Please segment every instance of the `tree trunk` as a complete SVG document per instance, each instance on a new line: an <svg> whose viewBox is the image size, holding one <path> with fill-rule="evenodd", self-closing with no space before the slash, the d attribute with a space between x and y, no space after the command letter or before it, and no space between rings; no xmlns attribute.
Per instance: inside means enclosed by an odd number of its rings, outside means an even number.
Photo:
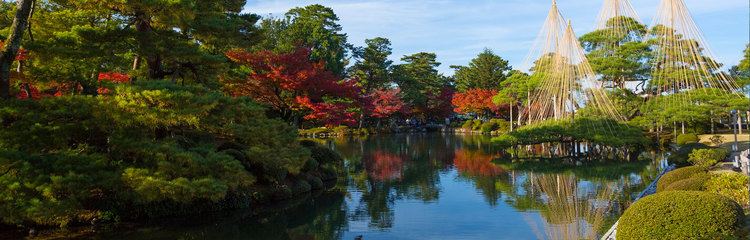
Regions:
<svg viewBox="0 0 750 240"><path fill-rule="evenodd" d="M513 132L514 130L514 126L513 124L514 122L513 105L512 103L510 106L510 132Z"/></svg>
<svg viewBox="0 0 750 240"><path fill-rule="evenodd" d="M21 42L23 38L23 34L28 25L30 15L34 0L17 0L17 10L10 30L10 34L7 39L4 46L0 52L0 98L6 99L10 98L10 74L11 66L20 48Z"/></svg>
<svg viewBox="0 0 750 240"><path fill-rule="evenodd" d="M138 39L140 51L141 51L139 55L144 57L148 68L148 77L151 79L162 79L168 75L163 67L163 57L158 53L154 52L153 42L152 38L153 30L151 23L150 17L143 13L138 13L136 19L135 27L137 32L140 33Z"/></svg>

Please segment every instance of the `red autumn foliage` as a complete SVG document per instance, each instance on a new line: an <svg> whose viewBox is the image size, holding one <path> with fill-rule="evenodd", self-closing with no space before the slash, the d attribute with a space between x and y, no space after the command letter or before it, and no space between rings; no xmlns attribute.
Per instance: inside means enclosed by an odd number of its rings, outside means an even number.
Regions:
<svg viewBox="0 0 750 240"><path fill-rule="evenodd" d="M17 53L15 60L18 61L24 61L30 59L29 52L29 51L22 48L20 48ZM0 48L4 47L5 43L2 41L0 41Z"/></svg>
<svg viewBox="0 0 750 240"><path fill-rule="evenodd" d="M225 81L225 86L228 92L234 96L248 96L289 118L295 113L304 112L304 120L309 120L321 122L327 125L346 124L352 124L356 122L355 115L351 110L359 101L359 94L360 90L355 79L343 81L331 72L326 70L324 62L310 62L310 49L300 48L293 52L284 54L279 54L269 51L249 52L242 50L232 50L226 53L227 57L235 62L248 66L252 71L245 79Z"/></svg>
<svg viewBox="0 0 750 240"><path fill-rule="evenodd" d="M32 99L33 100L38 100L42 98L43 96L37 87L34 86L28 83L22 83L20 87L20 91L19 92L16 96L17 99L22 100Z"/></svg>
<svg viewBox="0 0 750 240"><path fill-rule="evenodd" d="M102 73L99 73L98 77L98 81L101 85L102 82L121 83L129 83L131 79L129 75L127 74L115 72L106 72ZM107 95L111 93L112 91L111 89L105 86L99 86L97 89L97 93L100 95Z"/></svg>
<svg viewBox="0 0 750 240"><path fill-rule="evenodd" d="M497 113L499 110L499 106L494 103L492 99L497 94L497 90L477 89L471 89L463 93L459 93L455 94L452 100L452 103L455 107L454 111L461 114L475 113L476 114L482 115L488 112Z"/></svg>
<svg viewBox="0 0 750 240"><path fill-rule="evenodd" d="M371 108L370 115L375 118L387 118L391 116L396 113L400 112L405 113L406 109L405 104L400 95L400 89L381 89L375 91L370 97L370 106Z"/></svg>
<svg viewBox="0 0 750 240"><path fill-rule="evenodd" d="M313 103L308 97L297 97L296 102L302 107L310 110L312 112L302 117L306 120L313 121L318 121L329 127L344 125L352 126L356 124L355 113L348 110L351 104L342 102L336 103L328 103L324 102L318 103Z"/></svg>
<svg viewBox="0 0 750 240"><path fill-rule="evenodd" d="M428 93L427 96L428 99L426 108L421 110L427 118L428 117L443 118L451 116L453 113L453 107L451 103L451 100L456 92L451 88L446 87L442 89L438 92Z"/></svg>
<svg viewBox="0 0 750 240"><path fill-rule="evenodd" d="M120 83L129 83L130 81L130 77L128 74L113 72L106 72L104 73L99 73L98 77L98 81L100 82L107 81L105 82Z"/></svg>
<svg viewBox="0 0 750 240"><path fill-rule="evenodd" d="M477 151L457 150L455 154L454 160L454 164L459 172L473 176L493 177L502 174L504 170L491 162L495 157Z"/></svg>
<svg viewBox="0 0 750 240"><path fill-rule="evenodd" d="M365 167L369 176L377 180L381 181L396 180L401 178L403 174L404 161L402 157L398 155L382 151L374 151L369 157L364 160Z"/></svg>

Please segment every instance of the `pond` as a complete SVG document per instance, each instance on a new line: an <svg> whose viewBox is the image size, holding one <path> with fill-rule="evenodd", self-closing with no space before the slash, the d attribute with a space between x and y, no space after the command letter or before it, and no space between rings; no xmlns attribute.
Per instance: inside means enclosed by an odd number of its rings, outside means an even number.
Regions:
<svg viewBox="0 0 750 240"><path fill-rule="evenodd" d="M593 239L604 233L630 203L632 198L648 185L659 170L661 157L656 154L644 154L653 159L632 163L609 163L566 165L543 163L520 163L507 160L492 161L502 157L489 143L489 138L481 136L458 136L450 134L413 134L381 136L358 139L342 139L330 140L325 143L344 157L349 175L330 190L274 207L245 211L199 220L155 224L151 227L101 229L85 235L106 239L391 239Z"/></svg>

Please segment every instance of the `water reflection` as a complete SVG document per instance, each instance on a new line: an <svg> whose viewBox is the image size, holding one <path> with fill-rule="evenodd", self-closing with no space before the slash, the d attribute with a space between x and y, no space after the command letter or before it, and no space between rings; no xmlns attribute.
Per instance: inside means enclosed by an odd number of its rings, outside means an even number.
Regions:
<svg viewBox="0 0 750 240"><path fill-rule="evenodd" d="M380 239L594 239L619 216L635 194L648 183L658 170L650 161L634 163L597 163L581 166L544 162L515 162L505 159L489 142L489 138L481 136L460 136L433 134L379 136L367 138L330 140L327 144L345 158L348 177L341 180L338 187L323 194L282 208L246 213L216 221L185 226L161 227L148 230L126 231L117 230L98 236L117 236L121 239L186 239L199 238L224 239Z"/></svg>

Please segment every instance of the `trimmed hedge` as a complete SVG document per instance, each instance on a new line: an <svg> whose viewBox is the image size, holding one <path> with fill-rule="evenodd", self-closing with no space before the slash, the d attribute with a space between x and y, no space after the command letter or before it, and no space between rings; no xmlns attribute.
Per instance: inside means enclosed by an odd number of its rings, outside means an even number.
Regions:
<svg viewBox="0 0 750 240"><path fill-rule="evenodd" d="M638 201L626 210L618 223L617 240L668 239L716 239L737 238L740 231L744 225L744 214L742 208L732 200L717 194L691 191L671 191L648 196Z"/></svg>
<svg viewBox="0 0 750 240"><path fill-rule="evenodd" d="M661 177L657 183L657 192L661 192L666 190L670 185L676 182L690 178L697 174L703 173L707 172L705 168L696 166L692 166L690 167L686 167L674 170L665 174L665 175Z"/></svg>
<svg viewBox="0 0 750 240"><path fill-rule="evenodd" d="M706 191L722 195L731 199L743 206L749 206L750 204L748 185L748 176L741 173L733 172L722 173L712 176L711 179L706 182Z"/></svg>
<svg viewBox="0 0 750 240"><path fill-rule="evenodd" d="M680 146L692 143L698 143L700 139L699 138L696 134L682 134L677 137L675 141L677 145L681 145Z"/></svg>
<svg viewBox="0 0 750 240"><path fill-rule="evenodd" d="M711 178L711 174L705 173L699 173L689 178L677 181L671 184L662 191L702 191L706 190L706 184Z"/></svg>

